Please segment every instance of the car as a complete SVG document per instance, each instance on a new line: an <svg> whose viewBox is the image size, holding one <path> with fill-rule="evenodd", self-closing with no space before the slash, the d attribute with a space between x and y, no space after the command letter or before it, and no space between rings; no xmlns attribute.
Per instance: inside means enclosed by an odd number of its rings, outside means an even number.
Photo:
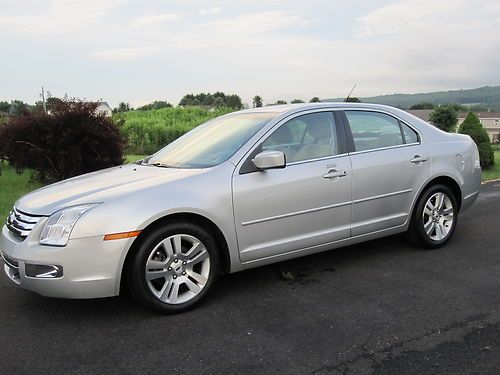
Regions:
<svg viewBox="0 0 500 375"><path fill-rule="evenodd" d="M94 298L116 296L126 287L137 300L148 307L167 313L184 311L199 302L213 287L219 275L226 274L395 234L407 232L411 240L424 248L435 249L448 242L456 229L458 216L478 198L481 172L477 147L469 136L444 132L402 110L387 106L355 103L311 103L249 109L218 117L199 126L144 160L95 172L65 180L32 192L17 201L2 230L0 246L7 276L17 285L45 296L64 298Z"/></svg>

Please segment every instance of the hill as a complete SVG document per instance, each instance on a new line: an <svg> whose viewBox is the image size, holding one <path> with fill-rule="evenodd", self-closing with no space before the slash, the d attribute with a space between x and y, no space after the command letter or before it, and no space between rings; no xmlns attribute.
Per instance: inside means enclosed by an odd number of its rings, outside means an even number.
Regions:
<svg viewBox="0 0 500 375"><path fill-rule="evenodd" d="M407 94L396 94L359 98L362 102L371 103L384 104L406 109L413 105L425 102L429 102L433 104L459 104L468 106L475 105L480 105L490 109L492 111L500 111L500 86L487 86L478 88L444 91L427 93ZM342 98L327 99L323 101L342 101Z"/></svg>

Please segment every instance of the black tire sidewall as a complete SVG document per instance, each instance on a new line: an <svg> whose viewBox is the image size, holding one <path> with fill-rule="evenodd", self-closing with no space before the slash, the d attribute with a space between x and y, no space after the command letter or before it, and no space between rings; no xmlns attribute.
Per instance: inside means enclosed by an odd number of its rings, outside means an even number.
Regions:
<svg viewBox="0 0 500 375"><path fill-rule="evenodd" d="M410 228L411 234L418 242L420 244L429 249L435 249L440 247L447 243L452 237L456 228L458 217L458 205L454 195L450 188L444 185L438 184L439 185L434 185L428 188L421 196L414 211ZM439 192L444 193L451 201L453 208L453 215L454 217L452 225L448 234L445 238L439 241L433 240L425 233L423 219L423 212L428 199L434 194Z"/></svg>
<svg viewBox="0 0 500 375"><path fill-rule="evenodd" d="M185 311L197 304L209 291L217 279L220 272L220 259L216 243L209 231L197 225L183 222L169 224L155 229L148 233L142 241L135 254L127 271L127 278L130 291L134 298L144 305L162 313L173 313ZM149 289L144 274L146 262L153 248L160 242L168 237L177 234L185 234L193 236L200 240L205 246L209 254L210 260L210 271L208 280L202 291L192 299L182 304L168 304L161 301L154 296Z"/></svg>

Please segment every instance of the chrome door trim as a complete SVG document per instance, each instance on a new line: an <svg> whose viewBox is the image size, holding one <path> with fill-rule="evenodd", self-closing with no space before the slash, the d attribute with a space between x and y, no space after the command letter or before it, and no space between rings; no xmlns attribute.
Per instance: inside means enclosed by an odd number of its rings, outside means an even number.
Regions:
<svg viewBox="0 0 500 375"><path fill-rule="evenodd" d="M279 219L296 216L309 213L316 212L329 209L340 207L348 205L352 205L350 201L346 202L338 203L337 204L318 207L310 209L298 211L280 215L264 218L249 221L240 223L242 226L246 226L261 223Z"/></svg>
<svg viewBox="0 0 500 375"><path fill-rule="evenodd" d="M369 201L373 200L402 194L409 193L413 191L413 189L407 189L399 191L398 191L380 195L370 197L366 198L359 199L357 200L353 200L353 204L358 203Z"/></svg>
<svg viewBox="0 0 500 375"><path fill-rule="evenodd" d="M367 153L372 152L387 150L400 148L418 145L422 144L420 143L422 142L418 142L416 143L402 144L400 145L390 146L379 148L378 148L367 150L355 151L348 154L353 155L354 155Z"/></svg>

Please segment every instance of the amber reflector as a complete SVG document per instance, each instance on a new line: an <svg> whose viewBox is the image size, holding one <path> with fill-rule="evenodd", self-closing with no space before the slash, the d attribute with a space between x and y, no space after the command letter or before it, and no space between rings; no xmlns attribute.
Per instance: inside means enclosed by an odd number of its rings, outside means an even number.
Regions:
<svg viewBox="0 0 500 375"><path fill-rule="evenodd" d="M142 231L132 231L130 232L126 232L110 234L106 234L104 237L104 241L122 239L129 238L138 236L141 232Z"/></svg>

